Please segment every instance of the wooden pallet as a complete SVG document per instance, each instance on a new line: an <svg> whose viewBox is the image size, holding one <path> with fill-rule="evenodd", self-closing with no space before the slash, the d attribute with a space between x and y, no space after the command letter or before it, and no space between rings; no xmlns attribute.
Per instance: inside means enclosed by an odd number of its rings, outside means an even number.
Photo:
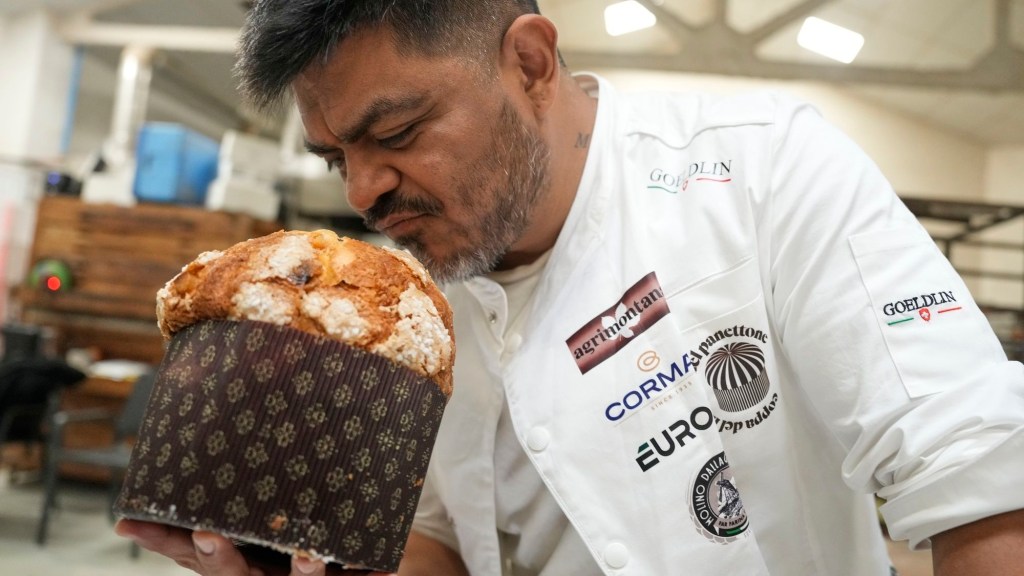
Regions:
<svg viewBox="0 0 1024 576"><path fill-rule="evenodd" d="M40 203L30 265L47 258L66 262L74 276L71 291L54 293L26 285L18 288L14 295L21 308L21 322L50 327L54 333L54 346L59 355L72 348L89 348L103 358L119 358L157 364L162 360L164 343L156 325L155 300L157 291L201 252L226 248L238 242L280 229L278 223L255 220L249 216L210 211L197 207L143 203L134 208L84 203L75 197L45 197ZM130 391L130 386L122 386L123 397L96 390L88 384L67 392L62 402L65 408L94 407L118 407ZM71 433L75 447L108 443L113 431L109 427L83 425ZM80 468L62 470L63 474L89 480L102 480L105 473Z"/></svg>
<svg viewBox="0 0 1024 576"><path fill-rule="evenodd" d="M156 327L155 298L157 291L187 263L204 251L223 249L243 240L268 233L279 228L276 223L260 221L244 215L209 211L198 207L157 204L142 204L132 207L84 203L74 197L45 197L40 204L31 258L31 263L50 258L65 262L73 274L72 291L52 293L26 286L17 291L24 321L53 327L57 334L57 349L64 350L74 347L98 348L103 356L157 362L162 357L162 347Z"/></svg>

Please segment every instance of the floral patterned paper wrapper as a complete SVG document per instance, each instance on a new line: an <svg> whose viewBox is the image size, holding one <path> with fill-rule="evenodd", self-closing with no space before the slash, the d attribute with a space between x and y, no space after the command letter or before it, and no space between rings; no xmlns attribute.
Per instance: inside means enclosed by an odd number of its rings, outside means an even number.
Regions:
<svg viewBox="0 0 1024 576"><path fill-rule="evenodd" d="M397 571L419 497L433 443L447 399L433 381L378 355L296 330L254 321L204 321L182 331L174 336L163 359L115 509L119 516L224 534L254 552L304 553L333 563L385 572Z"/></svg>

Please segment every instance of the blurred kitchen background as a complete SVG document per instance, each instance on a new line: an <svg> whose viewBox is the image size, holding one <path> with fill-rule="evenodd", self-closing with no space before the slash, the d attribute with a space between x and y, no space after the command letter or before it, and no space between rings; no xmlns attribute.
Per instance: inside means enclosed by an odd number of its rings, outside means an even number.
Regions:
<svg viewBox="0 0 1024 576"><path fill-rule="evenodd" d="M0 575L185 574L166 559L135 550L110 532L107 485L125 449L114 446L133 416L129 409L136 382L160 360L163 346L154 324L153 293L195 254L280 228L329 228L375 241L346 203L343 182L302 149L300 122L289 104L272 115L257 114L240 101L232 73L235 43L249 3L237 0L0 0L0 271L0 318L3 322L0 399ZM871 155L967 281L1011 358L1024 357L1024 0L542 0L540 9L560 28L562 53L572 70L599 72L624 90L671 89L727 93L762 88L783 90L812 102ZM931 574L927 552L912 553L895 543L893 557L905 575ZM46 506L45 443L63 458L51 479L54 506Z"/></svg>

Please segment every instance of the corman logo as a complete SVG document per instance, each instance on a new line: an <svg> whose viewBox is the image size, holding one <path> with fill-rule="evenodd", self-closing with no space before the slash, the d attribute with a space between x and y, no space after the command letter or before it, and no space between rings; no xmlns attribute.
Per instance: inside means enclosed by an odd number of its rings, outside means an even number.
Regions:
<svg viewBox="0 0 1024 576"><path fill-rule="evenodd" d="M708 181L720 183L726 183L731 182L731 169L732 159L727 161L711 162L700 161L691 164L682 172L676 172L666 171L660 168L656 168L650 173L648 189L659 190L674 194L687 189L691 180L696 181Z"/></svg>
<svg viewBox="0 0 1024 576"><path fill-rule="evenodd" d="M919 319L927 323L932 321L937 315L961 311L962 307L958 305L955 297L952 291L940 291L935 293L925 294L905 299L887 303L882 308L883 314L889 319L885 320L889 326L904 324ZM933 314L931 308L938 307ZM916 316L910 313L917 312Z"/></svg>
<svg viewBox="0 0 1024 576"><path fill-rule="evenodd" d="M679 360L671 362L668 367L655 373L627 392L622 398L615 401L606 406L604 413L607 420L613 422L619 421L630 413L640 408L664 393L683 384L685 376L693 371L695 366L690 360L688 354L683 354Z"/></svg>
<svg viewBox="0 0 1024 576"><path fill-rule="evenodd" d="M700 532L710 540L724 544L736 539L745 532L748 526L748 519L724 452L721 452L706 462L691 484L690 491L690 514Z"/></svg>
<svg viewBox="0 0 1024 576"><path fill-rule="evenodd" d="M651 272L627 290L619 301L590 321L569 338L566 343L583 375L615 354L636 337L644 332L669 313L668 304L655 273Z"/></svg>

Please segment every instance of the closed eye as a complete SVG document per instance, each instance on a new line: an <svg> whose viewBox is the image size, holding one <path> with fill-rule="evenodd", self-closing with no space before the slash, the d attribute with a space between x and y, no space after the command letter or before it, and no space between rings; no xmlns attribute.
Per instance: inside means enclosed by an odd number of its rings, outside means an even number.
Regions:
<svg viewBox="0 0 1024 576"><path fill-rule="evenodd" d="M346 172L346 165L344 156L339 156L332 158L324 158L327 165L328 173L335 169L345 178Z"/></svg>
<svg viewBox="0 0 1024 576"><path fill-rule="evenodd" d="M416 124L413 123L398 133L390 136L377 139L378 144L383 147L390 149L399 148L406 144L411 140Z"/></svg>

